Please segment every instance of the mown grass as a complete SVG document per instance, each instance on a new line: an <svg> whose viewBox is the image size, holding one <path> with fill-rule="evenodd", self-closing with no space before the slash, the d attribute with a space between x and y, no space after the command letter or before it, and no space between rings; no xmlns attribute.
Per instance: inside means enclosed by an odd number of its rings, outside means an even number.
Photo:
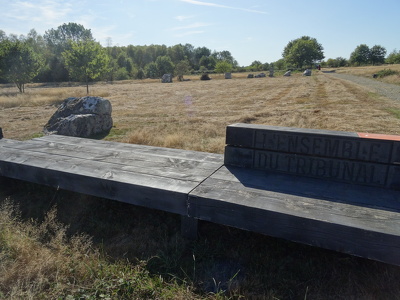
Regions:
<svg viewBox="0 0 400 300"><path fill-rule="evenodd" d="M400 85L400 64L395 64L393 65L367 66L363 67L345 68L341 68L335 69L336 72L341 73L345 73L369 78L373 78L373 74L377 74L379 78L375 79L388 83Z"/></svg>

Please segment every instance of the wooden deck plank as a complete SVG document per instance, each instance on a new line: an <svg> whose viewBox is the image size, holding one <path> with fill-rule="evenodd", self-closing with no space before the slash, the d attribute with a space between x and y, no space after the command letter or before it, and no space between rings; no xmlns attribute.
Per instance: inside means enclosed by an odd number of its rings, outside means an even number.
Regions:
<svg viewBox="0 0 400 300"><path fill-rule="evenodd" d="M245 187L285 194L332 201L333 202L341 202L350 204L396 211L400 211L400 196L398 191L390 190L381 188L365 186L361 188L357 185L330 181L287 174L270 171L252 170L229 166L225 166L211 176L212 178L229 182L236 182L241 184Z"/></svg>
<svg viewBox="0 0 400 300"><path fill-rule="evenodd" d="M189 160L204 161L220 163L221 159L221 154L217 154L204 152L185 150L150 146L106 141L72 137L57 135L51 135L38 138L32 140L46 141L63 144L76 145L82 147L89 147L94 149L98 148L103 150L108 149L112 149L119 152L139 152L145 154L149 153L172 158L184 159Z"/></svg>
<svg viewBox="0 0 400 300"><path fill-rule="evenodd" d="M27 142L16 145L11 145L9 149L29 151L33 153L41 153L50 156L55 155L63 159L63 157L71 157L85 160L102 162L115 164L121 168L121 170L160 176L167 176L171 178L178 179L192 180L200 182L223 164L223 158L221 154L219 163L206 161L201 153L198 160L190 159L189 160L178 158L171 158L167 156L149 152L145 154L136 151L124 152L119 152L112 148L103 149L84 147L78 147L74 145L56 143L41 141L34 142Z"/></svg>
<svg viewBox="0 0 400 300"><path fill-rule="evenodd" d="M125 166L121 164L115 164L108 162L73 157L74 151L70 156L51 154L26 150L12 148L1 142L3 146L0 149L0 175L74 191L144 206L163 210L183 215L187 215L187 194L201 182L206 177L193 176L181 174L180 178L175 178L180 170L174 172L173 168L161 168L156 161L151 173L140 166ZM205 176L210 175L214 170L208 172ZM20 146L20 142L13 146Z"/></svg>
<svg viewBox="0 0 400 300"><path fill-rule="evenodd" d="M285 192L277 190L267 190L254 185L254 181L258 181L259 176L252 171L244 176L236 176L229 170L223 167L194 190L189 197L189 216L200 219L294 241L399 265L400 261L400 210L396 209L398 200L398 192L393 191L392 196L386 196L387 202L394 202L391 209L385 209L345 203L331 199L324 199L310 195L306 196L296 193L288 193L288 188L284 188ZM286 184L291 185L287 180Z"/></svg>

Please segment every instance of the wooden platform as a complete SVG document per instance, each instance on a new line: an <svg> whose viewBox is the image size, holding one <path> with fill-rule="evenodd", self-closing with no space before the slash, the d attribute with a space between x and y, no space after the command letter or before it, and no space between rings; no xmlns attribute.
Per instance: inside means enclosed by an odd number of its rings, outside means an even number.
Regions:
<svg viewBox="0 0 400 300"><path fill-rule="evenodd" d="M186 216L188 195L191 191L223 165L223 156L216 154L128 144L78 138L55 135L51 135L22 142L4 139L0 140L0 175L96 196L175 213Z"/></svg>
<svg viewBox="0 0 400 300"><path fill-rule="evenodd" d="M380 261L400 266L400 190L388 188L386 182L397 188L398 180L386 180L384 184L362 185L336 180L315 176L303 176L295 172L291 174L268 169L261 169L224 164L224 155L119 143L52 135L21 142L5 139L0 139L0 175L133 204L175 213L183 216L183 231L192 225L195 230L196 220L204 220L290 240ZM397 171L389 171L396 179ZM246 148L244 154L243 158L249 158ZM250 136L243 131L243 135L247 140Z"/></svg>

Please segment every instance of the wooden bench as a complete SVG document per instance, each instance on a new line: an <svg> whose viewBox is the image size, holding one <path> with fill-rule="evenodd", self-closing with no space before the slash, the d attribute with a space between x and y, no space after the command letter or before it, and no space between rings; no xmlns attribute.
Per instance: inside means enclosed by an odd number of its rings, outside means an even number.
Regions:
<svg viewBox="0 0 400 300"><path fill-rule="evenodd" d="M329 131L242 124L235 124L227 127L226 146L224 159L225 165L208 178L189 195L189 216L196 218L307 244L393 264L400 265L400 137Z"/></svg>
<svg viewBox="0 0 400 300"><path fill-rule="evenodd" d="M181 215L183 220L182 225L183 233L189 235L195 233L197 223L187 219L187 200L190 192L223 164L223 155L210 153L128 144L56 135L51 135L24 141L18 141L6 139L0 140L0 176L9 177L72 191L165 211Z"/></svg>
<svg viewBox="0 0 400 300"><path fill-rule="evenodd" d="M329 131L242 124L235 124L227 127L227 144L224 155L183 150L119 143L53 135L21 142L7 139L0 139L0 175L133 204L171 212L182 216L182 232L187 236L196 236L198 220L204 220L376 260L400 266L400 137L361 134Z"/></svg>

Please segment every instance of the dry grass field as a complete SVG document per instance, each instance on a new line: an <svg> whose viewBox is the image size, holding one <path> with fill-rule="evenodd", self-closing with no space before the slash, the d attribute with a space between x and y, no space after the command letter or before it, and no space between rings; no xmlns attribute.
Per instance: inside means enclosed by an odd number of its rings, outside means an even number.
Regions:
<svg viewBox="0 0 400 300"><path fill-rule="evenodd" d="M373 66L368 66L353 68L340 68L336 69L336 73L341 73L354 75L366 77L371 78L373 74L377 73L385 69L389 69L395 71L400 72L400 63L395 65ZM400 84L400 75L399 74L395 75L388 76L382 79L381 80L387 83L389 83Z"/></svg>
<svg viewBox="0 0 400 300"><path fill-rule="evenodd" d="M191 242L180 237L180 216L116 202L26 183L0 178L0 299L400 299L400 268L313 247L302 245L236 229L201 221L198 240ZM247 79L245 74L233 74L233 79L227 81L220 75L212 75L212 81L200 81L198 76L188 77L191 81L162 84L158 80L126 81L111 84L97 83L91 86L91 95L105 97L112 102L114 126L106 140L223 153L226 126L236 122L363 132L394 134L400 135L400 103L378 95L363 87L320 72L314 72L310 78L295 74L288 78L284 77ZM85 87L69 84L57 86L32 84L27 86L25 94L18 94L15 87L6 85L0 86L0 125L6 138L22 140L40 136L44 126L62 100L68 97L85 96ZM372 67L336 70L368 77L377 70Z"/></svg>
<svg viewBox="0 0 400 300"><path fill-rule="evenodd" d="M225 127L229 124L238 122L347 131L395 134L400 134L400 120L398 116L400 109L400 103L372 93L367 89L320 72L314 73L312 77L306 77L296 74L290 77L261 78L247 79L245 74L235 74L232 80L223 80L221 75L214 75L212 81L201 81L192 76L191 81L162 84L157 80L131 81L116 82L112 84L98 83L91 86L91 95L105 97L112 102L114 126L107 140L222 153L224 145ZM23 140L41 135L42 129L61 101L68 97L85 96L84 86L58 87L34 85L27 86L25 94L18 94L13 86L3 86L0 91L0 124L6 138Z"/></svg>

